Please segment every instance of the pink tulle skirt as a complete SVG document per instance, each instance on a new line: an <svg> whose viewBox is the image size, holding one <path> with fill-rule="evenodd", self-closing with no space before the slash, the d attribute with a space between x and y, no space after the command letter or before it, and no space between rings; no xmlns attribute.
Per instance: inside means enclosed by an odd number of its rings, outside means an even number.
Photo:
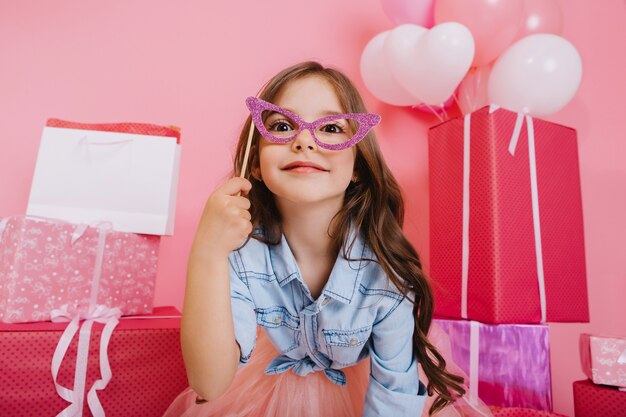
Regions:
<svg viewBox="0 0 626 417"><path fill-rule="evenodd" d="M163 417L207 417L211 416L230 417L290 417L297 416L309 417L327 416L348 417L361 416L369 377L369 359L362 361L354 366L342 369L347 376L347 385L343 387L330 382L323 372L315 372L303 377L289 371L276 375L265 375L264 372L268 364L279 354L264 333L260 332L254 352L248 364L239 368L231 386L225 394L215 400L196 405L197 394L189 388L182 392L170 406Z"/></svg>
<svg viewBox="0 0 626 417"><path fill-rule="evenodd" d="M323 372L314 372L303 377L289 371L276 375L265 375L264 372L268 364L279 354L262 330L258 335L256 346L249 363L238 369L232 384L226 393L217 399L200 404L196 403L197 395L190 387L182 392L169 407L163 417L208 417L212 416L227 417L356 417L362 415L369 378L369 358L351 367L342 369L346 375L347 385L343 387L330 382ZM493 417L494 415L483 403L471 404L463 397L436 413L436 417ZM434 323L429 334L430 341L436 345L448 362L448 370L465 377L462 371L452 362L448 336ZM434 398L428 396L422 415L426 417ZM426 383L424 375L420 368L421 379Z"/></svg>

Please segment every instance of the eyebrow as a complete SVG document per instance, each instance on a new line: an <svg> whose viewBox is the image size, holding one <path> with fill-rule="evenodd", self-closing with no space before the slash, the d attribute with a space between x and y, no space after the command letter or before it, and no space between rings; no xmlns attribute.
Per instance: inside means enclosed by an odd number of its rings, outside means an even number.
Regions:
<svg viewBox="0 0 626 417"><path fill-rule="evenodd" d="M344 112L327 110L325 110L320 113L320 114L322 117L330 115L345 114ZM299 113L289 108L281 107L282 109L287 110L301 117ZM268 116L275 112L273 110Z"/></svg>

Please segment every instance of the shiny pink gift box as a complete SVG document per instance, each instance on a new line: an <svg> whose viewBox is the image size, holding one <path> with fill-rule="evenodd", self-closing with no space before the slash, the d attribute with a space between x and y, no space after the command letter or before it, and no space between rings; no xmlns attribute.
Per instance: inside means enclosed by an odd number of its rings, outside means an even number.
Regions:
<svg viewBox="0 0 626 417"><path fill-rule="evenodd" d="M587 295L583 221L576 131L568 127L505 110L486 107L462 117L453 119L429 129L430 240L430 274L435 294L435 314L439 316L469 319L493 323L589 322Z"/></svg>
<svg viewBox="0 0 626 417"><path fill-rule="evenodd" d="M109 230L104 226L88 227L55 220L22 216L14 216L0 220L0 321L8 323L47 321L51 319L51 311L63 308L69 315L86 314L97 305L119 308L123 315L145 314L152 312L160 236L125 233Z"/></svg>
<svg viewBox="0 0 626 417"><path fill-rule="evenodd" d="M587 334L581 334L580 339L580 355L583 371L595 384L599 384L626 388L626 337L619 338L615 337L606 337Z"/></svg>
<svg viewBox="0 0 626 417"><path fill-rule="evenodd" d="M531 325L505 324L493 325L461 320L453 320L435 319L433 325L438 326L448 335L450 346L440 347L452 360L467 376L466 382L472 391L472 366L478 381L477 396L487 405L491 406L528 408L552 411L549 341L548 325ZM471 352L475 345L478 352Z"/></svg>

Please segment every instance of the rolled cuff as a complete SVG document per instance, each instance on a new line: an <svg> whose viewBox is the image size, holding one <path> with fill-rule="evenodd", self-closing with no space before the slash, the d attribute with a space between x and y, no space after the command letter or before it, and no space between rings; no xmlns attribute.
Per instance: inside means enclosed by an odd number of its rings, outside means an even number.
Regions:
<svg viewBox="0 0 626 417"><path fill-rule="evenodd" d="M370 376L369 386L366 395L363 417L393 416L396 417L417 417L421 416L425 404L427 393L425 385L420 380L418 388L417 394L411 394L389 390L382 385L374 378Z"/></svg>
<svg viewBox="0 0 626 417"><path fill-rule="evenodd" d="M250 359L256 343L256 323L252 322L248 314L237 314L237 311L233 311L234 319L234 330L236 343L238 344L240 351L240 355L239 366L243 365L248 363ZM247 309L248 306L240 306L241 309ZM233 306L233 310L236 310L234 301Z"/></svg>

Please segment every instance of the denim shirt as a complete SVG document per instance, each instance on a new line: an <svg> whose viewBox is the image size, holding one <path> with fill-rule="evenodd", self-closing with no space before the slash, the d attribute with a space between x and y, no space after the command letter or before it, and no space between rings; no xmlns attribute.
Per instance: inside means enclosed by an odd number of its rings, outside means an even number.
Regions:
<svg viewBox="0 0 626 417"><path fill-rule="evenodd" d="M294 257L283 234L281 243L269 246L252 238L243 246L229 255L231 295L235 335L241 349L240 366L248 362L255 346L257 324L261 327L281 354L268 365L265 374L276 374L290 370L301 376L317 371L322 371L331 382L342 386L346 384L346 377L341 369L355 364L370 355L371 369L364 407L364 416L420 416L425 403L426 388L418 379L418 362L413 352L414 315L411 302L396 289L378 264L367 260L347 261L340 253L321 295L315 300L302 278ZM349 254L350 259L375 259L373 253L359 235Z"/></svg>

